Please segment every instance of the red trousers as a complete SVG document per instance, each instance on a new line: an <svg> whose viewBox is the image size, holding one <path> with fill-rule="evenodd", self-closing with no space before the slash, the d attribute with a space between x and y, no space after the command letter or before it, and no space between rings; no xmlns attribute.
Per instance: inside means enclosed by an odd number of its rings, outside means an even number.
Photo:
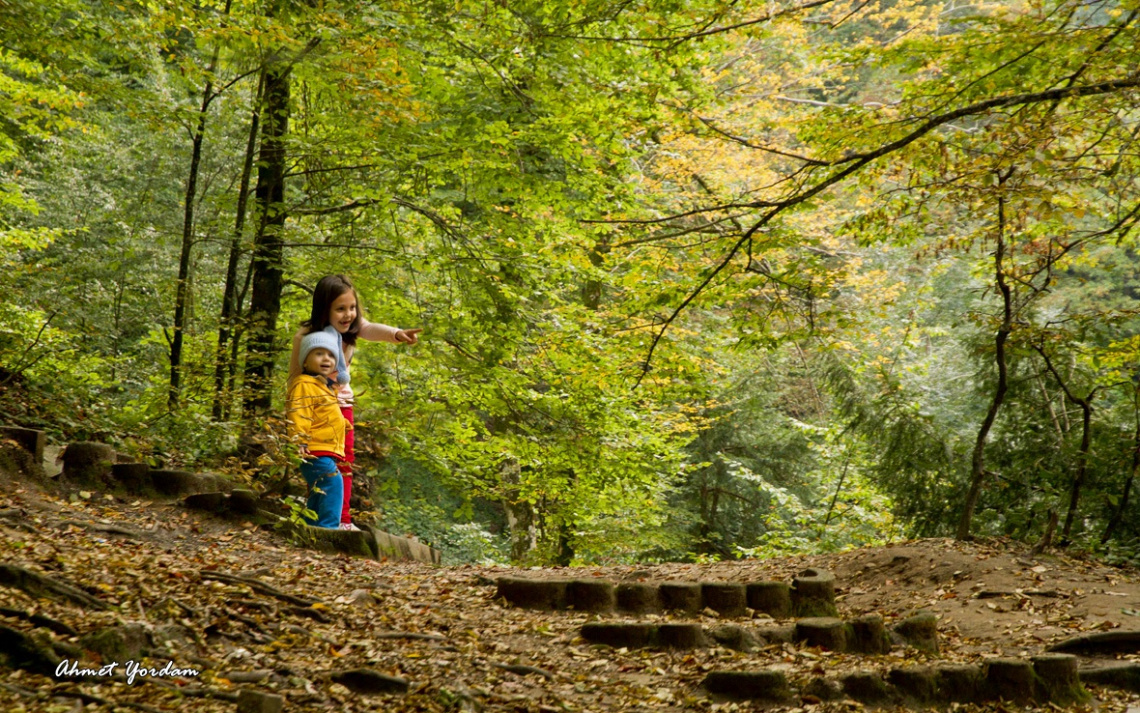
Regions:
<svg viewBox="0 0 1140 713"><path fill-rule="evenodd" d="M337 466L342 476L344 490L343 497L343 506L341 512L341 524L348 524L352 522L350 512L350 501L352 489L352 464L354 460L354 435L353 422L354 416L352 407L342 407L341 411L348 424L345 435L344 460L338 461Z"/></svg>

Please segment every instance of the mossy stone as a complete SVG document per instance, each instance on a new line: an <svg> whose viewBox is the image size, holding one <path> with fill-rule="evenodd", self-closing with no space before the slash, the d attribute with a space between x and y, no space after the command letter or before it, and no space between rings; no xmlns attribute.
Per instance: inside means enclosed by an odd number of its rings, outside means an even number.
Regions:
<svg viewBox="0 0 1140 713"><path fill-rule="evenodd" d="M552 610L566 608L568 579L540 579L509 577L502 577L497 580L497 590L496 597L505 599L508 603L521 608L544 610Z"/></svg>
<svg viewBox="0 0 1140 713"><path fill-rule="evenodd" d="M138 623L128 623L95 631L80 638L79 642L82 647L99 655L104 663L113 662L137 661L147 654L150 644L149 637L144 626Z"/></svg>
<svg viewBox="0 0 1140 713"><path fill-rule="evenodd" d="M891 688L878 674L867 672L856 672L840 678L844 693L859 702L874 704L882 704L890 701L894 698L894 693Z"/></svg>
<svg viewBox="0 0 1140 713"><path fill-rule="evenodd" d="M566 605L578 611L597 613L605 613L612 612L615 608L616 602L615 589L613 583L607 580L593 579L576 579L570 581L566 587Z"/></svg>
<svg viewBox="0 0 1140 713"><path fill-rule="evenodd" d="M1035 675L1030 661L1013 658L1005 658L986 661L984 677L984 694L987 699L1006 700L1021 705L1033 702L1036 697Z"/></svg>
<svg viewBox="0 0 1140 713"><path fill-rule="evenodd" d="M791 696L786 677L782 671L770 670L759 671L716 671L708 673L702 685L710 693L735 699L748 700L758 700L776 703L788 702Z"/></svg>
<svg viewBox="0 0 1140 713"><path fill-rule="evenodd" d="M1092 698L1081 684L1078 668L1078 659L1075 655L1051 653L1035 656L1031 659L1036 679L1038 697L1041 701L1063 705L1084 702Z"/></svg>
<svg viewBox="0 0 1140 713"><path fill-rule="evenodd" d="M695 614L700 612L702 608L702 586L696 582L664 582L659 585L659 592L664 609L689 614Z"/></svg>
<svg viewBox="0 0 1140 713"><path fill-rule="evenodd" d="M937 616L932 612L925 610L919 610L904 619L894 626L894 631L909 645L921 651L936 655L939 651L939 644L937 626Z"/></svg>
<svg viewBox="0 0 1140 713"><path fill-rule="evenodd" d="M694 623L671 623L667 624L661 624L656 627L654 634L654 643L662 648L688 649L701 648L709 645L709 638L702 626Z"/></svg>
<svg viewBox="0 0 1140 713"><path fill-rule="evenodd" d="M616 605L618 610L635 614L647 614L661 612L663 607L658 584L635 582L626 582L617 584L616 591Z"/></svg>
<svg viewBox="0 0 1140 713"><path fill-rule="evenodd" d="M932 666L912 666L910 667L894 668L889 672L887 681L906 697L920 703L929 703L937 700L939 696L939 674Z"/></svg>
<svg viewBox="0 0 1140 713"><path fill-rule="evenodd" d="M756 636L746 628L738 625L729 624L713 628L710 632L712 639L717 643L726 648L747 653L752 652L759 648Z"/></svg>
<svg viewBox="0 0 1140 713"><path fill-rule="evenodd" d="M110 485L111 479L112 467L116 460L115 449L104 443L82 441L68 444L62 454L63 466L61 476L65 481L73 484L100 487Z"/></svg>
<svg viewBox="0 0 1140 713"><path fill-rule="evenodd" d="M881 616L877 614L869 614L855 618L849 622L849 631L850 637L846 645L849 651L866 654L884 654L890 651L891 643Z"/></svg>
<svg viewBox="0 0 1140 713"><path fill-rule="evenodd" d="M969 664L945 664L934 667L938 678L938 699L953 702L972 702L980 699L983 685L983 672L980 666Z"/></svg>
<svg viewBox="0 0 1140 713"><path fill-rule="evenodd" d="M705 582L701 584L702 605L715 611L723 617L740 617L746 614L747 608L746 588L744 584L727 582Z"/></svg>
<svg viewBox="0 0 1140 713"><path fill-rule="evenodd" d="M832 617L812 617L798 620L795 625L794 637L796 642L812 647L816 647L838 652L846 651L848 647L848 627L840 619Z"/></svg>
<svg viewBox="0 0 1140 713"><path fill-rule="evenodd" d="M746 587L748 606L754 610L764 613L776 619L790 618L793 614L791 594L791 587L783 582L763 581L749 583Z"/></svg>
<svg viewBox="0 0 1140 713"><path fill-rule="evenodd" d="M795 617L838 617L838 611L835 604L834 583L834 576L829 572L818 569L806 569L793 579L791 594L794 613Z"/></svg>
<svg viewBox="0 0 1140 713"><path fill-rule="evenodd" d="M612 623L593 622L583 625L580 631L582 638L591 643L602 644L618 648L642 648L650 645L654 637L654 627L646 623Z"/></svg>

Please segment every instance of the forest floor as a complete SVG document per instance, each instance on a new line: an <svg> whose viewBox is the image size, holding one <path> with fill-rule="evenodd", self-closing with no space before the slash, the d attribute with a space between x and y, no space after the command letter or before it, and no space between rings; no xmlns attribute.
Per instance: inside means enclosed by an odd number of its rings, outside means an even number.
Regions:
<svg viewBox="0 0 1140 713"><path fill-rule="evenodd" d="M0 473L0 561L70 583L109 606L105 609L31 595L18 587L0 586L0 627L73 645L85 634L131 622L175 637L170 649L145 660L145 666L196 669L195 675L124 679L124 662L109 674L61 678L20 668L0 667L0 711L234 711L239 689L284 696L285 711L469 711L566 712L751 710L759 704L713 700L699 686L709 671L778 668L793 678L855 670L879 671L922 661L977 662L990 657L1036 655L1052 643L1089 631L1140 630L1140 572L1055 553L1031 558L1026 547L1010 542L910 541L838 554L725 563L530 569L465 565L446 567L325 555L294 547L276 533L239 520L223 520L172 504L90 493L62 495L44 484ZM583 622L626 617L515 609L496 599L495 578L506 575L644 580L787 580L807 567L823 567L836 575L841 616L880 613L889 624L918 608L938 614L942 651L936 659L907 648L876 656L839 654L776 643L749 654L716 647L679 651L613 649L586 643L578 634ZM364 695L333 680L338 672L363 668L407 680L407 693ZM1140 695L1089 686L1095 702L1072 710L1140 711ZM803 698L784 708L800 712L854 710L860 704ZM959 711L1005 711L1008 704L953 705ZM45 617L74 631L37 629L31 615ZM284 600L281 593L320 601L311 607ZM716 625L717 617L701 615L702 624Z"/></svg>

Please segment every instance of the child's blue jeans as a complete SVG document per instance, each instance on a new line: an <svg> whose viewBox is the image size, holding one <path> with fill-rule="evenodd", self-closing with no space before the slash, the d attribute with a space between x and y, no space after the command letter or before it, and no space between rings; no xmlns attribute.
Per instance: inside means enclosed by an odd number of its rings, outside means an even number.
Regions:
<svg viewBox="0 0 1140 713"><path fill-rule="evenodd" d="M343 480L337 468L335 459L329 456L320 456L301 461L300 471L308 486L309 490L306 506L317 514L315 521L305 518L307 523L319 527L336 529L340 527L343 502Z"/></svg>

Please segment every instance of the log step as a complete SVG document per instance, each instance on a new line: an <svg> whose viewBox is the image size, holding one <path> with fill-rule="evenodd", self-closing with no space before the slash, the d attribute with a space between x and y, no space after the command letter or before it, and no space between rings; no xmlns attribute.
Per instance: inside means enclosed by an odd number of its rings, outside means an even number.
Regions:
<svg viewBox="0 0 1140 713"><path fill-rule="evenodd" d="M795 610L792 587L782 582L755 582L751 583L667 581L663 582L618 582L597 578L586 579L502 577L497 580L497 596L516 607L543 610L571 610L598 613L618 612L639 615L669 612L694 615L708 609L725 618L747 617L750 610L761 612L777 619L789 618Z"/></svg>
<svg viewBox="0 0 1140 713"><path fill-rule="evenodd" d="M923 665L891 669L885 678L876 672L858 671L833 679L818 677L806 683L799 693L829 700L846 697L864 704L877 706L904 705L909 707L993 701L1005 701L1021 706L1039 704L1069 705L1086 702L1091 698L1083 686L1075 655L1047 654L1026 659L994 659L980 665L964 664ZM780 701L789 699L791 693L781 671L770 670L755 671L712 671L701 684L712 696L743 700ZM1133 671L1120 678L1105 676L1105 685L1131 684Z"/></svg>

